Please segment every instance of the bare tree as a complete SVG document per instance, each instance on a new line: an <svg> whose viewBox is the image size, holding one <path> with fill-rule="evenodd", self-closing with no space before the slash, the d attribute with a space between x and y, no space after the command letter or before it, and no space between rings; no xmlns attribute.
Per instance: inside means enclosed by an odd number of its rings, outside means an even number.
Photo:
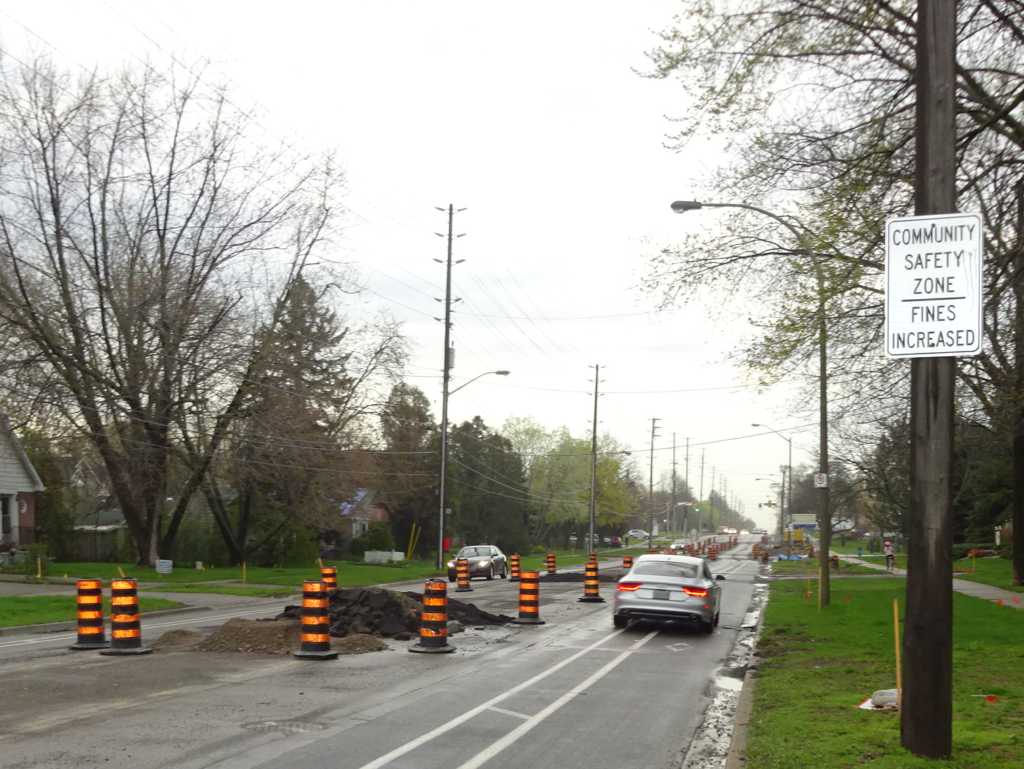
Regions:
<svg viewBox="0 0 1024 769"><path fill-rule="evenodd" d="M179 66L162 71L153 66L73 77L43 58L18 67L0 60L0 300L7 403L16 411L38 403L72 423L96 448L144 565L168 551L190 498L202 484L233 425L243 417L269 359L289 287L327 245L339 212L341 173L329 159L313 162L284 146L260 146L253 115L233 105L223 90ZM175 462L184 468L179 488L167 487Z"/></svg>

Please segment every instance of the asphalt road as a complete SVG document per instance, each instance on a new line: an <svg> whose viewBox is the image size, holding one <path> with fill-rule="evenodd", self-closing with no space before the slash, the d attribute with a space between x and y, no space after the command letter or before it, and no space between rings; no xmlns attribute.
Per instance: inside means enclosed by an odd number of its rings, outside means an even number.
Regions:
<svg viewBox="0 0 1024 769"><path fill-rule="evenodd" d="M677 766L722 678L717 677L750 604L757 565L743 557L750 544L723 555L712 570L725 574L720 628L707 637L689 626L640 622L618 631L611 623L611 584L600 585L605 604L578 603L582 584L541 582L541 616L546 625L472 628L451 638L458 651L447 655L409 654L409 643L391 642L389 651L315 662L268 656L206 653L163 653L127 658L64 650L74 634L2 638L0 646L0 767L93 767L208 769L276 768L321 769L520 767L652 768ZM273 616L285 601L273 601L235 611L215 610L152 622L142 628L146 640L174 627L211 627L233 616ZM507 581L473 581L474 592L457 596L490 611L516 614L517 586Z"/></svg>

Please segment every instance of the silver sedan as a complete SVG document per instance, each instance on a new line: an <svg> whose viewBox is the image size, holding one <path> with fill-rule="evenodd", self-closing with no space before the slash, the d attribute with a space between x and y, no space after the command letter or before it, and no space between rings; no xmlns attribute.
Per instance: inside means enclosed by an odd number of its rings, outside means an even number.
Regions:
<svg viewBox="0 0 1024 769"><path fill-rule="evenodd" d="M686 556L649 554L639 556L633 563L633 567L619 580L613 610L613 620L616 627L625 627L631 619L673 620L696 622L702 632L710 634L718 623L721 603L721 588L718 582L726 578L722 575L713 576L706 561L700 558Z"/></svg>

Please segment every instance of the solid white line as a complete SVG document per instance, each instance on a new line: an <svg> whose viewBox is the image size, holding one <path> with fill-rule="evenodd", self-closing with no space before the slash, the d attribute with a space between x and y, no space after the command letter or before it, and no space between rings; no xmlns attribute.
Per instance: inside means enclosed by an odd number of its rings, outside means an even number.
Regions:
<svg viewBox="0 0 1024 769"><path fill-rule="evenodd" d="M411 741L364 765L358 769L379 769L401 756L466 722L482 712L491 708L496 704L533 685L568 665L612 638L622 633L624 629L619 629L553 666L507 691Z"/></svg>
<svg viewBox="0 0 1024 769"><path fill-rule="evenodd" d="M609 673L635 651L660 632L655 630L607 664L602 668L525 722L458 767L458 769L477 769L503 750L508 747L567 703Z"/></svg>

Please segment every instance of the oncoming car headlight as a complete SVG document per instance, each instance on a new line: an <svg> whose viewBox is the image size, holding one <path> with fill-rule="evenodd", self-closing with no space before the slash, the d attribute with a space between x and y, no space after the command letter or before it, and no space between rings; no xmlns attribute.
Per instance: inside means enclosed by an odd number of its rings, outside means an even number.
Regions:
<svg viewBox="0 0 1024 769"><path fill-rule="evenodd" d="M453 561L449 561L447 564L448 568L454 568L455 566L455 562Z"/></svg>
<svg viewBox="0 0 1024 769"><path fill-rule="evenodd" d="M490 561L487 559L483 559L478 562L478 566L483 567L485 567L489 565Z"/></svg>

